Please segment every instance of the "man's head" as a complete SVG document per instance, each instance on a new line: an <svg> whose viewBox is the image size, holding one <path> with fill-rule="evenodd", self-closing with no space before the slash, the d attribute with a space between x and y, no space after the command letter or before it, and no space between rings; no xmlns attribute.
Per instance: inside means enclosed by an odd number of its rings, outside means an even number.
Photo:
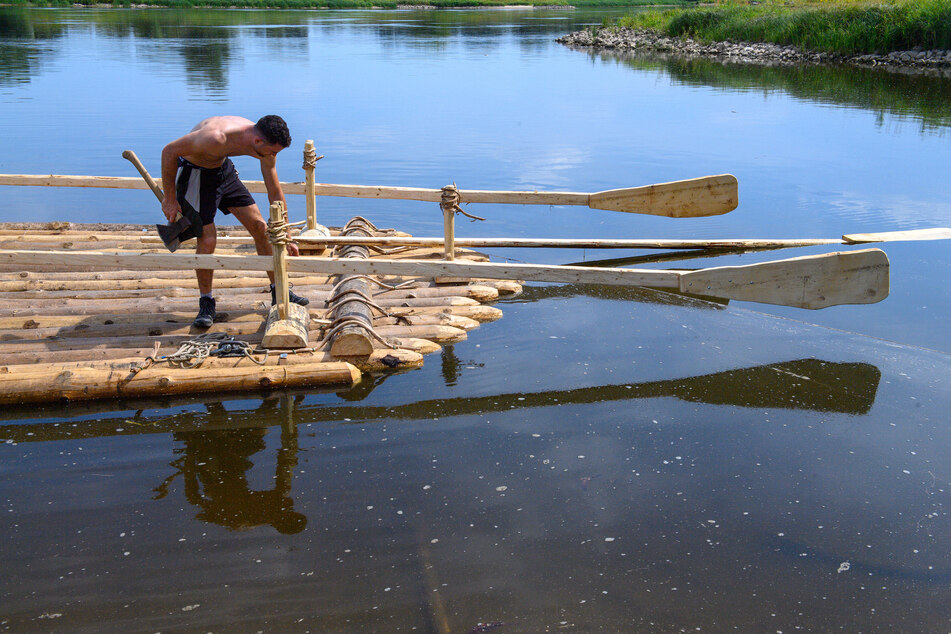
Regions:
<svg viewBox="0 0 951 634"><path fill-rule="evenodd" d="M266 115L258 120L254 127L256 136L260 137L263 151L259 150L260 154L275 154L282 149L288 147L291 143L291 137L286 123L280 116L274 115ZM267 146L266 150L263 146Z"/></svg>

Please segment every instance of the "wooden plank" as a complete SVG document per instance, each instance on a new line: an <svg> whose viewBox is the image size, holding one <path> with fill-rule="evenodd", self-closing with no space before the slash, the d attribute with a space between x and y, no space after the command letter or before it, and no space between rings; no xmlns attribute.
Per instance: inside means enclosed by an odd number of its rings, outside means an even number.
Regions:
<svg viewBox="0 0 951 634"><path fill-rule="evenodd" d="M535 238L463 238L455 237L454 242L456 248L570 248L593 249L694 249L781 248L843 244L843 240L837 239L728 239L706 240L658 239L557 239ZM335 236L318 238L312 241L330 245L347 244L390 247L407 246L443 248L445 243L443 237L352 237ZM307 244L313 240L305 236L299 236L295 239L302 244Z"/></svg>

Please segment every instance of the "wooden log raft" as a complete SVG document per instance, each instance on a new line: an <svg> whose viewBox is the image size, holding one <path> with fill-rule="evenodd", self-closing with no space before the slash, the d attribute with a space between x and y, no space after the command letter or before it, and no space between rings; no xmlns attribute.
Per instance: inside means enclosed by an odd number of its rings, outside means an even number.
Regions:
<svg viewBox="0 0 951 634"><path fill-rule="evenodd" d="M61 259L60 254L81 252L58 250L64 240L72 246L84 241L98 250L102 244L125 244L139 250L147 243L161 244L146 233L149 227L134 225L115 232L108 226L30 225L27 233L0 223L0 254L21 250L25 244L36 245L45 256L0 270L0 356L0 403L25 403L123 397L158 397L199 392L352 385L362 372L380 372L414 368L422 364L423 355L440 350L440 344L460 341L480 323L501 318L500 309L482 304L522 290L518 283L494 279L450 288L438 287L431 276L373 276L392 284L404 283L406 287L389 288L367 283L370 302L383 310L370 313L370 326L387 344L374 339L367 354L342 356L317 346L334 314L316 302L328 300L339 276L292 272L287 275L297 291L314 301L303 312L311 322L307 328L309 342L300 349L251 354L262 366L247 358L207 357L196 370L171 366L160 358L174 355L182 343L193 341L197 335L230 336L253 347L263 340L269 299L266 271L219 271L216 277L218 321L203 332L192 327L196 296L194 278L179 271L136 269L137 263L119 267L110 261L94 259L78 267ZM231 245L248 242L231 228L221 228L223 234L231 233L219 246L219 254L248 257L250 243L236 250ZM356 236L399 236L401 232L377 229L368 221L357 222L366 229ZM406 251L414 257L440 257L439 250L427 247ZM150 356L160 360L146 369L132 374ZM461 251L463 257L485 259L480 255ZM366 250L370 260L378 255L375 250Z"/></svg>

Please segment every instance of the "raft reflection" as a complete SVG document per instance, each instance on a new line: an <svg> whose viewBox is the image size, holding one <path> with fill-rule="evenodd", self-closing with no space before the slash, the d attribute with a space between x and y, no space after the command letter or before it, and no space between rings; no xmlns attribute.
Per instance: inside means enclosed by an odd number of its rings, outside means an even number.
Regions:
<svg viewBox="0 0 951 634"><path fill-rule="evenodd" d="M564 390L422 400L400 405L361 406L357 405L308 405L302 392L291 402L288 392L280 400L266 399L255 409L224 410L224 401L207 405L207 412L191 411L150 419L139 414L130 419L119 412L98 415L96 420L73 422L22 424L0 426L0 440L19 442L37 442L150 433L183 433L268 427L275 424L288 425L339 421L346 418L356 422L384 420L425 420L442 417L562 405L668 397L690 402L742 407L807 410L865 416L873 405L881 377L880 368L865 362L842 363L809 358L737 369L679 379L603 385ZM70 410L44 411L44 416L68 417L84 411L78 404ZM161 407L172 407L175 401L169 398L161 402ZM354 392L341 395L353 399Z"/></svg>
<svg viewBox="0 0 951 634"><path fill-rule="evenodd" d="M266 398L249 416L265 421L281 420L280 446L277 452L273 489L267 490L252 490L248 480L248 471L255 465L251 457L266 449L267 427L258 427L176 432L172 436L178 445L172 452L180 457L169 464L177 471L166 478L155 490L155 500L168 496L170 486L178 475L182 475L187 502L201 508L195 519L220 525L233 530L247 529L269 525L282 534L297 534L307 526L307 517L294 510L291 489L294 469L297 465L298 435L294 414L297 402L303 397L293 398L285 393L277 398ZM210 426L226 426L231 414L222 403L209 403L206 407Z"/></svg>

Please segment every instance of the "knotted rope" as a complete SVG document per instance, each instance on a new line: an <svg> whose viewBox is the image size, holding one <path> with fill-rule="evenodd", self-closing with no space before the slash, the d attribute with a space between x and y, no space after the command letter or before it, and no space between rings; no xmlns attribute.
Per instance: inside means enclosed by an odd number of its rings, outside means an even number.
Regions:
<svg viewBox="0 0 951 634"><path fill-rule="evenodd" d="M268 354L268 350L264 350L264 358L260 361L252 356L252 346L247 342L239 340L225 333L207 333L183 342L175 353L165 356L161 360L186 369L193 369L199 367L210 356L241 356L246 357L258 365L265 365Z"/></svg>
<svg viewBox="0 0 951 634"><path fill-rule="evenodd" d="M485 221L484 218L468 213L459 206L462 200L461 194L454 183L442 188L440 207L444 213L459 213L473 220Z"/></svg>
<svg viewBox="0 0 951 634"><path fill-rule="evenodd" d="M273 245L285 245L295 242L288 237L288 229L299 227L305 225L307 220L294 223L289 223L285 218L274 221L269 220L267 224L267 230L269 242Z"/></svg>
<svg viewBox="0 0 951 634"><path fill-rule="evenodd" d="M303 157L303 163L302 167L304 170L316 168L316 162L324 157L324 155L317 156L315 149L309 149L305 147Z"/></svg>

